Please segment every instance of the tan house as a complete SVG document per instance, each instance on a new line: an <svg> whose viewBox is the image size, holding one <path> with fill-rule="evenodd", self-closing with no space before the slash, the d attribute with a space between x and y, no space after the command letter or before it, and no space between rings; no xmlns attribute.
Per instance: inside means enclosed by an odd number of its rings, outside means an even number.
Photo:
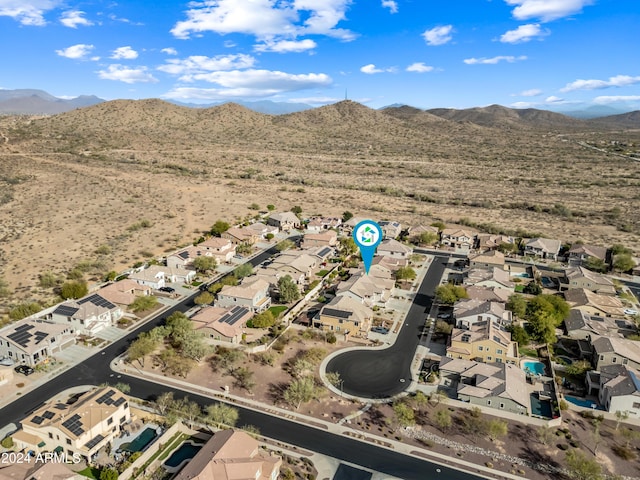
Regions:
<svg viewBox="0 0 640 480"><path fill-rule="evenodd" d="M415 227L410 227L408 233L408 240L415 244L419 244L421 239L422 234L427 233L433 234L437 242L439 238L440 231L437 227L431 226L419 225Z"/></svg>
<svg viewBox="0 0 640 480"><path fill-rule="evenodd" d="M465 229L457 228L445 228L441 233L441 244L459 250L471 250L474 246L477 232Z"/></svg>
<svg viewBox="0 0 640 480"><path fill-rule="evenodd" d="M556 260L561 247L561 241L556 239L538 238L534 238L527 241L524 246L524 255L540 257L539 258Z"/></svg>
<svg viewBox="0 0 640 480"><path fill-rule="evenodd" d="M40 452L63 451L69 455L78 454L87 461L104 446L119 435L122 425L128 422L131 417L128 400L126 396L113 387L104 387L91 390L83 394L73 405L50 402L39 408L22 420L22 429L11 436L18 448Z"/></svg>
<svg viewBox="0 0 640 480"><path fill-rule="evenodd" d="M309 247L316 247L321 246L334 247L338 244L337 236L337 232L333 230L325 230L319 233L308 233L304 235L302 242L302 246L306 248Z"/></svg>
<svg viewBox="0 0 640 480"><path fill-rule="evenodd" d="M311 255L303 251L295 250L287 250L274 257L269 267L282 273L283 274L290 274L293 278L302 275L309 280L318 268L321 262L319 257L315 255Z"/></svg>
<svg viewBox="0 0 640 480"><path fill-rule="evenodd" d="M569 265L575 267L585 266L590 260L592 258L600 260L606 264L608 255L608 249L604 247L582 244L574 244L567 253L567 260Z"/></svg>
<svg viewBox="0 0 640 480"><path fill-rule="evenodd" d="M164 287L168 283L174 283L178 282L185 283L190 283L194 279L196 274L195 270L178 269L162 265L150 265L150 266L137 272L131 273L128 278L141 285L148 286L154 289L158 289Z"/></svg>
<svg viewBox="0 0 640 480"><path fill-rule="evenodd" d="M506 326L512 324L512 312L505 309L505 304L498 302L487 301L471 299L464 299L455 303L453 313L457 328L464 329L470 329L472 325L485 321L494 322Z"/></svg>
<svg viewBox="0 0 640 480"><path fill-rule="evenodd" d="M372 266L379 265L394 272L408 265L408 258L401 258L390 256L378 255L373 258L372 262Z"/></svg>
<svg viewBox="0 0 640 480"><path fill-rule="evenodd" d="M401 243L396 240L391 238L387 238L381 242L378 246L376 250L376 256L385 256L404 260L408 260L413 251L411 248Z"/></svg>
<svg viewBox="0 0 640 480"><path fill-rule="evenodd" d="M503 245L515 245L515 239L510 236L491 234L477 234L477 249L482 252L487 251L494 250Z"/></svg>
<svg viewBox="0 0 640 480"><path fill-rule="evenodd" d="M493 322L484 321L471 325L468 330L454 328L451 335L447 349L447 356L451 358L480 361L486 363L513 363L517 364L519 357L517 343L511 340L511 334L501 327Z"/></svg>
<svg viewBox="0 0 640 480"><path fill-rule="evenodd" d="M282 462L280 457L270 454L261 448L260 443L249 435L241 431L230 430L216 432L213 436L173 479L176 480L277 480Z"/></svg>
<svg viewBox="0 0 640 480"><path fill-rule="evenodd" d="M496 250L492 250L485 253L476 254L469 257L469 264L471 268L490 269L496 267L505 270L505 257L503 253Z"/></svg>
<svg viewBox="0 0 640 480"><path fill-rule="evenodd" d="M312 217L306 225L306 228L309 233L318 233L324 230L331 229L339 227L342 223L342 219L338 217Z"/></svg>
<svg viewBox="0 0 640 480"><path fill-rule="evenodd" d="M579 289L586 289L598 294L609 295L616 295L616 290L612 281L604 275L592 271L580 266L576 267L570 267L565 270L565 277L560 280L560 290Z"/></svg>
<svg viewBox="0 0 640 480"><path fill-rule="evenodd" d="M194 323L194 329L208 338L216 340L225 341L236 344L242 340L242 336L247 321L254 315L253 311L248 308L240 306L236 306L229 308L223 308L215 306L205 306L189 319Z"/></svg>
<svg viewBox="0 0 640 480"><path fill-rule="evenodd" d="M89 336L93 336L102 330L111 326L115 326L123 314L122 309L116 305L110 302L98 294L93 294L81 299L75 300L68 300L60 304L50 313L46 315L46 319L56 323L65 325L71 327L75 333Z"/></svg>
<svg viewBox="0 0 640 480"><path fill-rule="evenodd" d="M54 323L49 321L29 319L23 319L6 326L0 330L0 357L7 357L13 359L16 364L24 364L32 367L70 346L76 344L74 330L71 325Z"/></svg>
<svg viewBox="0 0 640 480"><path fill-rule="evenodd" d="M634 323L625 319L599 316L594 316L584 311L578 309L572 308L564 322L565 329L568 337L578 340L596 340L599 336L616 337L622 338L625 336L635 333L636 329Z"/></svg>
<svg viewBox="0 0 640 480"><path fill-rule="evenodd" d="M503 288L493 287L486 287L471 285L466 288L467 294L469 299L473 299L485 301L498 302L504 303L508 302L509 298L513 293Z"/></svg>
<svg viewBox="0 0 640 480"><path fill-rule="evenodd" d="M383 230L384 238L389 239L395 239L401 235L402 231L402 227L400 223L395 221L380 221L378 223Z"/></svg>
<svg viewBox="0 0 640 480"><path fill-rule="evenodd" d="M197 245L185 247L167 256L166 262L168 267L178 269L193 269L192 264L195 259L202 256L212 257L215 258L218 264L230 262L236 252L236 246L227 238L212 237Z"/></svg>
<svg viewBox="0 0 640 480"><path fill-rule="evenodd" d="M63 463L59 463L54 461L41 461L37 458L27 462L17 462L0 466L0 480L20 480L24 479L29 480L86 480L87 477L74 472Z"/></svg>
<svg viewBox="0 0 640 480"><path fill-rule="evenodd" d="M256 233L259 237L264 239L268 235L270 234L275 236L278 232L278 228L270 225L267 225L261 222L256 222L247 226L246 228Z"/></svg>
<svg viewBox="0 0 640 480"><path fill-rule="evenodd" d="M314 326L325 331L331 331L347 335L352 335L361 337L365 337L370 328L373 316L373 312L370 308L358 301L348 296L336 296L319 311L318 320L314 321Z"/></svg>
<svg viewBox="0 0 640 480"><path fill-rule="evenodd" d="M564 294L565 299L571 307L581 310L590 315L599 316L624 318L624 308L622 302L616 297L608 295L604 295L598 294L584 288L569 289Z"/></svg>
<svg viewBox="0 0 640 480"><path fill-rule="evenodd" d="M296 214L290 211L281 212L272 214L268 217L267 224L278 228L282 231L288 231L292 229L299 229L301 225L300 219L298 218Z"/></svg>
<svg viewBox="0 0 640 480"><path fill-rule="evenodd" d="M500 288L513 292L515 285L515 283L511 281L509 272L498 267L493 267L488 269L482 268L475 268L468 271L463 283L466 285L474 285L479 287Z"/></svg>
<svg viewBox="0 0 640 480"><path fill-rule="evenodd" d="M375 306L385 306L390 298L396 282L392 279L366 275L361 269L355 273L347 280L339 283L337 289L337 296L348 296L357 301L371 308Z"/></svg>
<svg viewBox="0 0 640 480"><path fill-rule="evenodd" d="M268 294L270 285L267 281L257 276L248 277L239 285L235 286L225 285L219 293L216 302L216 306L227 308L238 306L244 307L256 313L266 310L271 304L271 299Z"/></svg>
<svg viewBox="0 0 640 480"><path fill-rule="evenodd" d="M611 337L600 337L590 342L593 348L593 357L592 361L596 370L600 370L602 367L610 365L623 365L635 369L640 369L640 342L623 338Z"/></svg>
<svg viewBox="0 0 640 480"><path fill-rule="evenodd" d="M256 232L250 229L246 228L231 227L226 231L221 234L221 238L229 240L232 244L237 245L243 244L252 245L259 241L260 237Z"/></svg>
<svg viewBox="0 0 640 480"><path fill-rule="evenodd" d="M139 284L133 280L128 278L110 284L103 287L98 291L99 295L114 304L122 306L130 306L138 297L152 294L152 288L151 287Z"/></svg>

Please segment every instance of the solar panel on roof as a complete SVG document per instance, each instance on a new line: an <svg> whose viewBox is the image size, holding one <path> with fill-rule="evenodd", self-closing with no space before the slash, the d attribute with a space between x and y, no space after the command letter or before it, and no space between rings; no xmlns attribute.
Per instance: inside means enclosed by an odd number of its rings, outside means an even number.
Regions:
<svg viewBox="0 0 640 480"><path fill-rule="evenodd" d="M15 328L15 332L20 332L30 330L34 328L34 326L29 324L24 324Z"/></svg>
<svg viewBox="0 0 640 480"><path fill-rule="evenodd" d="M98 294L93 294L89 296L82 299L78 300L78 304L92 303L92 304L97 306L102 307L109 309L113 309L117 307L112 303L103 297Z"/></svg>
<svg viewBox="0 0 640 480"><path fill-rule="evenodd" d="M115 391L111 389L96 400L96 403L100 404L104 403L108 405L111 405L114 401L110 398L116 393Z"/></svg>
<svg viewBox="0 0 640 480"><path fill-rule="evenodd" d="M49 336L49 334L44 332L37 331L34 335L35 335L35 343L38 344Z"/></svg>
<svg viewBox="0 0 640 480"><path fill-rule="evenodd" d="M73 316L79 309L77 307L73 307L69 305L59 305L53 312L53 314L69 317Z"/></svg>
<svg viewBox="0 0 640 480"><path fill-rule="evenodd" d="M187 251L185 251L178 254L181 258L185 259L189 258L189 252Z"/></svg>
<svg viewBox="0 0 640 480"><path fill-rule="evenodd" d="M34 416L31 420L32 423L39 425L44 421L44 418L40 416Z"/></svg>
<svg viewBox="0 0 640 480"><path fill-rule="evenodd" d="M66 404L58 403L54 406L55 409L62 410L66 410L67 408Z"/></svg>
<svg viewBox="0 0 640 480"><path fill-rule="evenodd" d="M127 401L126 400L124 397L120 397L114 402L114 406L117 407L118 407Z"/></svg>
<svg viewBox="0 0 640 480"><path fill-rule="evenodd" d="M323 249L318 252L318 256L323 257L329 254L332 250L330 247L324 247Z"/></svg>
<svg viewBox="0 0 640 480"><path fill-rule="evenodd" d="M85 444L85 446L87 449L91 449L96 446L99 442L103 440L105 438L100 434L98 434L98 435Z"/></svg>
<svg viewBox="0 0 640 480"><path fill-rule="evenodd" d="M42 415L44 418L49 419L53 418L55 415L56 414L48 410L46 410Z"/></svg>
<svg viewBox="0 0 640 480"><path fill-rule="evenodd" d="M220 318L219 323L226 323L230 325L233 325L244 316L248 313L248 309L241 307L236 306L230 311Z"/></svg>
<svg viewBox="0 0 640 480"><path fill-rule="evenodd" d="M23 329L22 331L18 331L11 334L6 337L23 347L25 347L28 345L29 341L33 335Z"/></svg>
<svg viewBox="0 0 640 480"><path fill-rule="evenodd" d="M325 315L331 316L339 318L349 318L352 314L352 312L351 312L340 310L329 308L325 308L322 313Z"/></svg>

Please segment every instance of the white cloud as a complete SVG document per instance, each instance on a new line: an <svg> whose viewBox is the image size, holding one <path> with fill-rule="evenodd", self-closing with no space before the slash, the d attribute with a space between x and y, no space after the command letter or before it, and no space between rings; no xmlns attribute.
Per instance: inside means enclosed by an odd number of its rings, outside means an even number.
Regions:
<svg viewBox="0 0 640 480"><path fill-rule="evenodd" d="M181 99L205 99L209 100L252 97L251 98L267 97L283 93L330 86L333 80L328 75L320 73L300 74L290 74L285 72L264 70L220 71L193 76L198 80L202 80L217 84L223 88L204 88L176 87L162 97Z"/></svg>
<svg viewBox="0 0 640 480"><path fill-rule="evenodd" d="M94 49L93 45L82 44L78 44L66 48L61 50L55 50L56 54L63 57L71 59L83 59Z"/></svg>
<svg viewBox="0 0 640 480"><path fill-rule="evenodd" d="M124 46L116 49L112 52L110 58L115 59L125 59L129 60L134 59L138 57L138 52L134 50L131 46Z"/></svg>
<svg viewBox="0 0 640 480"><path fill-rule="evenodd" d="M453 25L445 25L443 26L438 26L431 29L425 31L422 35L424 38L428 45L435 46L442 45L448 43L452 39Z"/></svg>
<svg viewBox="0 0 640 480"><path fill-rule="evenodd" d="M352 32L336 27L339 22L345 19L346 10L351 0L297 0L285 2L277 2L273 0L205 0L190 3L186 12L187 20L177 22L171 31L174 36L180 38L187 38L191 35L209 31L221 34L242 33L253 35L259 39L280 37L285 38L294 38L299 35L318 34L331 36L346 40L352 40L356 37Z"/></svg>
<svg viewBox="0 0 640 480"><path fill-rule="evenodd" d="M598 104L607 104L619 102L635 102L640 101L640 95L629 95L625 96L599 96L593 99L593 103Z"/></svg>
<svg viewBox="0 0 640 480"><path fill-rule="evenodd" d="M382 0L381 4L383 8L388 8L391 14L399 13L398 12L398 5L396 1L394 0Z"/></svg>
<svg viewBox="0 0 640 480"><path fill-rule="evenodd" d="M360 68L360 72L367 74L388 73L392 73L396 72L396 68L395 67L391 67L383 69L378 68L373 64L369 64Z"/></svg>
<svg viewBox="0 0 640 480"><path fill-rule="evenodd" d="M476 64L496 64L502 61L510 63L517 61L527 60L527 56L517 56L519 57L511 56L494 56L496 57L486 58L485 57L479 58L469 58L463 60L465 64L473 65Z"/></svg>
<svg viewBox="0 0 640 480"><path fill-rule="evenodd" d="M60 18L60 22L64 25L70 28L76 28L80 25L81 26L90 26L94 23L82 16L85 15L85 12L77 10L72 10L70 11L64 12Z"/></svg>
<svg viewBox="0 0 640 480"><path fill-rule="evenodd" d="M540 95L543 93L542 90L538 89L528 89L512 96L518 96L531 97Z"/></svg>
<svg viewBox="0 0 640 480"><path fill-rule="evenodd" d="M565 100L562 98L555 96L550 96L545 99L546 104L547 103L564 103Z"/></svg>
<svg viewBox="0 0 640 480"><path fill-rule="evenodd" d="M240 69L249 68L253 66L255 62L255 58L249 55L243 54L235 54L231 55L221 55L213 57L199 56L190 56L184 59L168 59L165 64L157 67L158 70L175 75L184 75L180 80L191 81L193 75L215 71Z"/></svg>
<svg viewBox="0 0 640 480"><path fill-rule="evenodd" d="M169 55L177 55L178 53L176 49L172 47L169 47L161 49L161 52L165 53Z"/></svg>
<svg viewBox="0 0 640 480"><path fill-rule="evenodd" d="M121 81L128 84L139 83L155 83L159 81L150 73L148 71L147 67L129 67L118 64L112 64L107 67L107 70L101 70L97 72L99 77L99 78L109 80Z"/></svg>
<svg viewBox="0 0 640 480"><path fill-rule="evenodd" d="M583 7L592 4L594 0L504 0L509 6L516 6L512 12L515 19L522 20L537 18L544 22L548 22L554 20L572 15L581 11Z"/></svg>
<svg viewBox="0 0 640 480"><path fill-rule="evenodd" d="M587 80L579 79L566 85L566 86L561 89L562 92L567 92L577 90L588 90L601 89L613 87L621 87L628 86L640 83L640 76L633 77L626 75L618 75L605 80L591 79Z"/></svg>
<svg viewBox="0 0 640 480"><path fill-rule="evenodd" d="M0 16L8 16L19 22L23 25L34 26L42 26L46 24L44 17L44 13L53 9L59 5L60 0L0 0Z"/></svg>
<svg viewBox="0 0 640 480"><path fill-rule="evenodd" d="M408 72L412 72L421 73L430 72L434 70L434 67L426 65L425 63L421 62L415 62L407 67L406 70Z"/></svg>
<svg viewBox="0 0 640 480"><path fill-rule="evenodd" d="M223 44L226 48L234 48L236 45L236 43L230 40L225 40Z"/></svg>
<svg viewBox="0 0 640 480"><path fill-rule="evenodd" d="M317 47L317 45L315 41L308 39L302 40L280 40L276 41L272 40L267 40L262 44L254 45L254 50L261 52L289 53L293 52L297 53L313 49Z"/></svg>
<svg viewBox="0 0 640 480"><path fill-rule="evenodd" d="M549 30L542 30L539 24L526 24L518 27L517 29L508 31L500 37L500 41L504 43L513 43L511 44L527 42L537 37L539 38L550 34Z"/></svg>

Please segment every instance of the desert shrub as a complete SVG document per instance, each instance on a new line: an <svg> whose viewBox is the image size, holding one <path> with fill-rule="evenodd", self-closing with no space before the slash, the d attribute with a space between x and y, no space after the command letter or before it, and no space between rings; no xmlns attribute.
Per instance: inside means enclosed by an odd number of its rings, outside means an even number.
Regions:
<svg viewBox="0 0 640 480"><path fill-rule="evenodd" d="M625 460L631 460L635 459L636 455L632 448L628 447L624 445L614 445L611 450L619 457Z"/></svg>

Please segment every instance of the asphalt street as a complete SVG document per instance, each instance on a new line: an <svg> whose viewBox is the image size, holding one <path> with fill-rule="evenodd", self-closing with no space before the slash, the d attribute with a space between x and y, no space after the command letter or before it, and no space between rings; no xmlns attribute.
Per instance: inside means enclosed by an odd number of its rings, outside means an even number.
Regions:
<svg viewBox="0 0 640 480"><path fill-rule="evenodd" d="M386 349L371 349L353 350L337 356L330 360L326 367L326 372L338 372L342 381L342 390L347 394L364 398L379 399L392 397L408 388L411 382L411 364L422 333L426 316L431 308L435 292L450 256L435 256L416 295L394 344Z"/></svg>

